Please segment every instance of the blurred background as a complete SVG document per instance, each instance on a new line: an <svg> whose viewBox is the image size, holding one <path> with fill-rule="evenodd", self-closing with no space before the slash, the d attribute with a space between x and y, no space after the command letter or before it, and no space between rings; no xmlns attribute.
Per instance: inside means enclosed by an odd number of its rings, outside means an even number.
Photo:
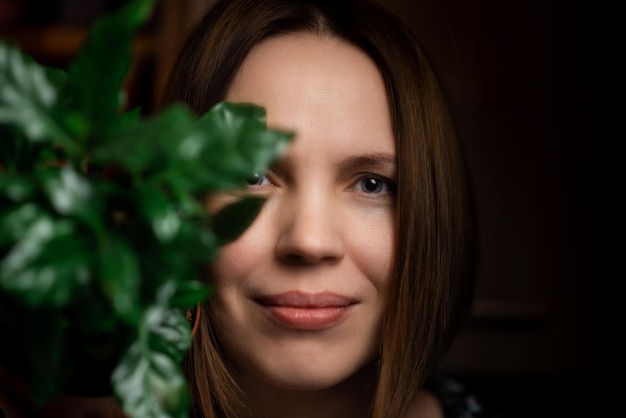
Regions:
<svg viewBox="0 0 626 418"><path fill-rule="evenodd" d="M444 83L467 154L478 207L481 254L473 317L458 336L439 374L454 377L468 386L490 408L500 412L503 418L580 416L591 415L593 346L590 276L590 227L587 214L589 106L587 12L579 3L562 0L471 0L378 0L400 15L417 33ZM74 56L94 19L119 7L126 0L0 0L0 38L14 43L44 65L65 67ZM129 107L141 106L145 114L153 110L182 40L193 24L212 4L214 0L160 0L151 21L137 34L134 63L127 80Z"/></svg>

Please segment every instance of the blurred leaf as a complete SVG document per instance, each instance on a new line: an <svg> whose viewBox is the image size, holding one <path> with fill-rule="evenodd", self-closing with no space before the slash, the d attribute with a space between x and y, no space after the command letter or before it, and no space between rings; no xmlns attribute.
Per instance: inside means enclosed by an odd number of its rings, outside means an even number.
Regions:
<svg viewBox="0 0 626 418"><path fill-rule="evenodd" d="M34 143L27 140L24 136L24 132L9 125L3 125L0 121L0 170L10 174L27 171L32 169L33 162L37 160L43 148L41 143Z"/></svg>
<svg viewBox="0 0 626 418"><path fill-rule="evenodd" d="M24 238L31 230L32 223L40 218L45 218L46 214L35 204L30 202L20 205L12 205L5 208L0 213L0 245L5 245L12 244ZM22 189L23 184L12 184L17 189ZM18 195L23 193L20 191L16 191Z"/></svg>
<svg viewBox="0 0 626 418"><path fill-rule="evenodd" d="M136 254L126 241L112 234L106 243L99 248L100 264L100 278L102 289L119 318L129 324L137 324L140 314L139 295L141 275Z"/></svg>
<svg viewBox="0 0 626 418"><path fill-rule="evenodd" d="M76 107L92 124L90 132L94 136L102 135L106 131L110 124L123 109L125 104L125 97L123 84L132 61L133 43L134 34L141 24L146 21L152 10L154 0L135 0L127 3L116 13L101 18L95 22L88 37L82 46L77 57L73 60L69 68L69 85L76 98Z"/></svg>
<svg viewBox="0 0 626 418"><path fill-rule="evenodd" d="M35 186L31 180L24 176L17 176L8 174L0 177L0 196L14 203L21 203L31 198L35 192Z"/></svg>
<svg viewBox="0 0 626 418"><path fill-rule="evenodd" d="M180 312L157 305L146 310L139 339L132 345L112 375L112 379L117 396L121 401L122 408L131 416L149 418L156 417L167 417L182 418L187 417L189 396L187 384L180 368L180 363L191 342L189 325Z"/></svg>
<svg viewBox="0 0 626 418"><path fill-rule="evenodd" d="M20 235L18 240L0 262L0 287L14 294L19 294L24 303L33 306L61 306L67 303L77 286L86 285L91 278L91 265L92 259L89 249L89 244L80 238L74 225L67 220L57 220L44 213L38 212L28 203L9 215L8 220L22 218L26 224L15 228L24 228L21 234L14 228L13 232ZM4 221L3 228L9 229Z"/></svg>
<svg viewBox="0 0 626 418"><path fill-rule="evenodd" d="M252 174L259 171L265 171L271 162L284 153L289 142L294 137L292 133L276 130L268 129L265 124L265 109L252 104L237 104L226 102L220 102L199 119L197 129L201 132L210 132L211 140L208 147L202 156L206 166L211 168L213 177L231 179L234 183L224 183L221 188L241 187Z"/></svg>
<svg viewBox="0 0 626 418"><path fill-rule="evenodd" d="M140 205L140 210L146 220L150 224L155 235L160 241L165 242L170 241L178 234L181 222L178 212L163 190L151 184L145 184L144 186L137 189L137 200Z"/></svg>
<svg viewBox="0 0 626 418"><path fill-rule="evenodd" d="M76 151L76 146L56 119L56 109L58 93L54 83L47 79L48 71L28 56L23 54L17 49L0 41L0 123L10 124L19 129L29 139L34 142L50 142L62 144L69 151Z"/></svg>
<svg viewBox="0 0 626 418"><path fill-rule="evenodd" d="M171 302L171 306L176 307L195 307L197 303L201 302L211 295L211 287L205 283L195 280L185 280L177 284L176 292L172 298Z"/></svg>
<svg viewBox="0 0 626 418"><path fill-rule="evenodd" d="M93 150L94 161L100 165L114 161L132 173L142 173L175 189L183 188L193 191L202 191L237 188L242 186L252 173L265 170L272 161L284 152L292 134L281 131L267 129L264 122L264 109L253 105L222 102L197 120L185 107L173 106L164 110L156 117L117 129L106 142Z"/></svg>
<svg viewBox="0 0 626 418"><path fill-rule="evenodd" d="M66 215L79 213L88 211L93 201L93 191L91 187L91 183L84 177L80 175L71 167L63 167L58 170L48 171L49 175L44 181L44 186L50 200L54 208L59 214Z"/></svg>
<svg viewBox="0 0 626 418"><path fill-rule="evenodd" d="M226 206L214 215L212 221L212 225L214 232L222 245L232 241L239 237L249 226L253 222L264 203L264 199L256 196L246 197Z"/></svg>
<svg viewBox="0 0 626 418"><path fill-rule="evenodd" d="M180 142L189 135L194 122L194 115L187 109L180 106L174 106L162 111L158 116L145 120L139 120L134 123L118 124L108 137L101 143L96 145L92 151L92 158L95 163L104 165L114 163L124 168L132 174L144 172L151 170L155 171L167 169L175 155L174 151Z"/></svg>
<svg viewBox="0 0 626 418"><path fill-rule="evenodd" d="M43 67L46 74L46 77L51 85L59 92L65 88L68 76L67 72L59 68L49 67Z"/></svg>

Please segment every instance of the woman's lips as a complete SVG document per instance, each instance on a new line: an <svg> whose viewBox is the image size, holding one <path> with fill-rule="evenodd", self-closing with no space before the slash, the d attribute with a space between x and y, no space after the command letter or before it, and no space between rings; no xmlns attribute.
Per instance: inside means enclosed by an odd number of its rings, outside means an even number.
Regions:
<svg viewBox="0 0 626 418"><path fill-rule="evenodd" d="M347 314L357 301L347 297L330 292L325 292L312 294L298 291L284 293L259 297L254 299L272 319L281 325L300 330L321 330L329 328L340 322Z"/></svg>

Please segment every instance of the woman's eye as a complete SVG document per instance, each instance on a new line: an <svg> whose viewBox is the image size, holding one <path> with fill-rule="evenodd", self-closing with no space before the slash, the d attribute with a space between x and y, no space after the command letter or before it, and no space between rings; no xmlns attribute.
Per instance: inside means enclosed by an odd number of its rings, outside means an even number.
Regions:
<svg viewBox="0 0 626 418"><path fill-rule="evenodd" d="M247 179L247 182L248 186L261 186L270 185L272 184L269 180L265 174L257 172Z"/></svg>
<svg viewBox="0 0 626 418"><path fill-rule="evenodd" d="M375 194L390 193L394 191L395 185L393 181L386 179L378 177L369 176L361 178L357 183L357 186L361 192L368 194Z"/></svg>

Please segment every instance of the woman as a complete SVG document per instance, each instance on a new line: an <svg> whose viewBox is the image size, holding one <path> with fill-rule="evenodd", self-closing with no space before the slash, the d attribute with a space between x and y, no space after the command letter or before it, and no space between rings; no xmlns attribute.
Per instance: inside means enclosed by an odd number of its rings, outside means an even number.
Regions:
<svg viewBox="0 0 626 418"><path fill-rule="evenodd" d="M196 417L443 417L441 405L422 387L443 358L470 303L473 278L474 224L462 155L445 101L432 68L409 29L382 7L370 1L235 0L218 2L190 34L175 67L164 103L183 102L200 114L221 101L250 102L266 108L268 125L296 133L288 152L268 171L250 180L249 191L267 199L255 222L240 238L223 248L218 259L206 270L215 292L201 310L200 324L186 363L193 392ZM210 205L212 210L228 196L218 196Z"/></svg>

